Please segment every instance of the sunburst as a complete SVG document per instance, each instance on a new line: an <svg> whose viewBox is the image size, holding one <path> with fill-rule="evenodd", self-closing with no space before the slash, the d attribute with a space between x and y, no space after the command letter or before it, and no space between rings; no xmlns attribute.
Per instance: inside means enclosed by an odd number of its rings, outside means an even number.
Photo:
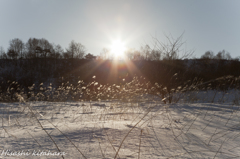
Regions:
<svg viewBox="0 0 240 159"><path fill-rule="evenodd" d="M124 53L126 49L124 42L123 42L120 40L116 40L112 42L111 49L111 53L113 54L114 58L123 58L124 57Z"/></svg>

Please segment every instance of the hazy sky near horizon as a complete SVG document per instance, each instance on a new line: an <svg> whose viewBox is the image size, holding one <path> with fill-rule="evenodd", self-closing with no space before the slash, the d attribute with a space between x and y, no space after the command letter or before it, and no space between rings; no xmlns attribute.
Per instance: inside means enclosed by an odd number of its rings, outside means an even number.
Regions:
<svg viewBox="0 0 240 159"><path fill-rule="evenodd" d="M139 49L142 45L149 44L152 48L154 41L152 37L156 37L160 42L166 42L165 34L170 34L175 38L179 37L184 31L183 40L187 42L182 49L195 49L194 57L199 57L207 51L212 50L215 54L224 49L230 53L234 57L240 56L240 0L0 0L0 45L7 51L10 39L18 38L26 42L30 37L35 38L46 38L50 43L60 44L65 50L72 39L86 46L87 52L97 55L101 52L104 47L109 47L114 40L121 39L127 45L125 47Z"/></svg>

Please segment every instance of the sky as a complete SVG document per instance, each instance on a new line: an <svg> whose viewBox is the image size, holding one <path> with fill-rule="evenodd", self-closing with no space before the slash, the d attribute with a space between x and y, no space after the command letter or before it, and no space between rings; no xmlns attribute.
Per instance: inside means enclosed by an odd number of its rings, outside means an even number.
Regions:
<svg viewBox="0 0 240 159"><path fill-rule="evenodd" d="M188 50L195 50L194 57L200 57L207 51L212 50L215 54L224 49L230 53L232 57L240 56L240 0L142 0L0 0L0 45L6 51L9 46L10 39L18 38L26 42L30 38L45 38L50 42L56 44L60 44L64 49L68 47L69 43L73 40L82 44L86 47L88 53L99 55L104 47L109 48L113 41L120 39L129 48L139 49L146 44L153 48L154 46L154 38L157 38L160 42L166 43L166 36L171 36L177 39L184 31L183 39L186 43L184 44L183 49Z"/></svg>

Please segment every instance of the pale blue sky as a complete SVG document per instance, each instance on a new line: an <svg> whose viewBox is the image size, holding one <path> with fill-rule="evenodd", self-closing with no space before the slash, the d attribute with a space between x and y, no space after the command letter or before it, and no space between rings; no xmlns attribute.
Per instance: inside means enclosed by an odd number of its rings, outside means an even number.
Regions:
<svg viewBox="0 0 240 159"><path fill-rule="evenodd" d="M98 56L103 47L109 47L113 40L120 38L125 42L127 47L138 49L143 45L148 44L152 47L153 41L151 36L157 37L162 42L166 41L164 33L168 34L171 33L173 37L177 38L185 31L183 38L187 42L184 48L191 49L195 49L195 56L199 57L207 51L211 50L216 53L224 49L229 52L233 57L240 56L240 0L0 0L0 46L3 46L6 52L9 45L9 40L16 38L22 39L25 43L30 37L41 38L45 38L50 42L61 45L65 50L72 39L86 46L88 52Z"/></svg>

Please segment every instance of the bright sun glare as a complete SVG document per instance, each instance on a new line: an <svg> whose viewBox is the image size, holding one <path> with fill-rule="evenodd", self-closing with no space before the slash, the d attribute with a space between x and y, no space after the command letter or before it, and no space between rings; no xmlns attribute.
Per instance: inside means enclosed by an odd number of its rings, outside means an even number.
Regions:
<svg viewBox="0 0 240 159"><path fill-rule="evenodd" d="M111 46L111 51L113 54L115 58L122 58L124 55L124 51L125 53L126 48L123 42L119 40L117 40L113 42Z"/></svg>

